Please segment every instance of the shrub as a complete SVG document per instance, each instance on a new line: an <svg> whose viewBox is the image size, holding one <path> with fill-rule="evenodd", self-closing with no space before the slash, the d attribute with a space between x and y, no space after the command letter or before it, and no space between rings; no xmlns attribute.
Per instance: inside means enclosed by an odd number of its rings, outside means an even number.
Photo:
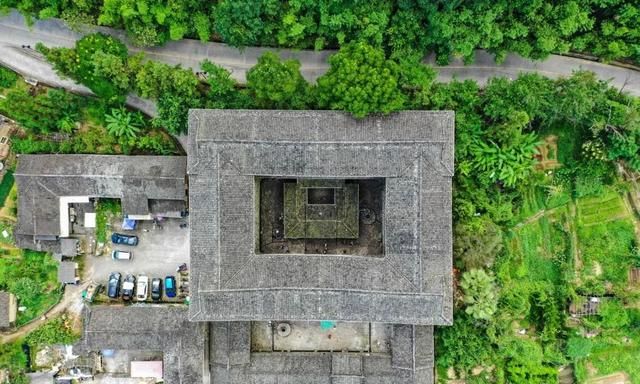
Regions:
<svg viewBox="0 0 640 384"><path fill-rule="evenodd" d="M123 106L118 109L112 109L110 114L106 115L106 123L107 121L106 129L113 137L136 138L144 123L142 116L139 112L134 112L134 113L127 111Z"/></svg>
<svg viewBox="0 0 640 384"><path fill-rule="evenodd" d="M436 334L436 341L437 365L444 368L453 367L463 370L467 370L477 365L485 363L492 360L493 352L491 345L486 336L482 327L478 327L470 317L463 313L456 313L454 317L454 322L452 326L448 327L438 328Z"/></svg>
<svg viewBox="0 0 640 384"><path fill-rule="evenodd" d="M59 344L70 344L77 340L79 336L72 328L72 319L64 314L48 321L27 335L25 339L26 343L33 347L38 347Z"/></svg>
<svg viewBox="0 0 640 384"><path fill-rule="evenodd" d="M9 88L13 86L16 82L18 78L18 75L14 72L6 68L2 67L0 67L0 88Z"/></svg>
<svg viewBox="0 0 640 384"><path fill-rule="evenodd" d="M600 310L599 315L601 320L601 324L603 328L611 329L616 328L623 328L629 324L629 317L625 309L621 303L617 300L607 300L600 305Z"/></svg>
<svg viewBox="0 0 640 384"><path fill-rule="evenodd" d="M567 355L571 360L575 361L589 356L593 347L593 342L589 339L581 337L576 336L570 338L567 343Z"/></svg>
<svg viewBox="0 0 640 384"><path fill-rule="evenodd" d="M481 269L472 269L463 274L460 286L464 293L464 301L467 306L465 311L475 319L482 320L489 320L496 311L498 298L496 291L496 287L494 278Z"/></svg>

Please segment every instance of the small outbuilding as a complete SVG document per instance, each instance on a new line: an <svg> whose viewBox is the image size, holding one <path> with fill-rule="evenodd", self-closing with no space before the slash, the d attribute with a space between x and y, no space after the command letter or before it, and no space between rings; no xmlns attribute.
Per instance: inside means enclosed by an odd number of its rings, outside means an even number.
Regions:
<svg viewBox="0 0 640 384"><path fill-rule="evenodd" d="M58 271L58 281L63 284L76 284L79 282L79 278L77 275L77 263L68 261L62 261L59 266Z"/></svg>
<svg viewBox="0 0 640 384"><path fill-rule="evenodd" d="M17 314L17 300L15 296L11 293L3 291L0 291L0 329L12 327L15 323Z"/></svg>

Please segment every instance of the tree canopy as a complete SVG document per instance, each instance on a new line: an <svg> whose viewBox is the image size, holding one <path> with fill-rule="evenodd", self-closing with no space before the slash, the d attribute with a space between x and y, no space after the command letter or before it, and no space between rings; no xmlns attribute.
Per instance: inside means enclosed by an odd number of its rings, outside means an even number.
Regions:
<svg viewBox="0 0 640 384"><path fill-rule="evenodd" d="M251 92L255 99L257 107L270 109L274 108L279 109L305 109L309 103L310 92L309 85L300 73L300 63L296 60L289 60L281 61L279 57L273 52L266 52L258 59L258 63L247 72L247 87Z"/></svg>
<svg viewBox="0 0 640 384"><path fill-rule="evenodd" d="M400 91L398 78L400 70L399 65L391 60L387 60L382 50L363 43L354 43L343 48L329 59L330 67L327 73L318 79L318 95L320 106L335 109L349 111L353 116L361 118L372 113L378 113L388 114L403 108L405 101L405 95Z"/></svg>
<svg viewBox="0 0 640 384"><path fill-rule="evenodd" d="M160 0L93 0L77 1L1 0L0 6L16 8L31 18L61 17L71 24L91 23L125 29L135 44L154 45L187 37L203 40L220 40L238 47L254 45L320 49L340 47L351 42L360 41L382 48L393 58L421 58L430 51L435 52L440 62L447 62L452 55L462 57L468 62L472 60L476 49L487 49L501 59L509 52L515 52L525 57L539 59L552 53L573 51L593 54L605 60L627 60L640 62L640 4L633 0L576 0L548 1L470 0L452 1L400 0L344 1L322 0L219 0L215 1L195 0L178 1Z"/></svg>

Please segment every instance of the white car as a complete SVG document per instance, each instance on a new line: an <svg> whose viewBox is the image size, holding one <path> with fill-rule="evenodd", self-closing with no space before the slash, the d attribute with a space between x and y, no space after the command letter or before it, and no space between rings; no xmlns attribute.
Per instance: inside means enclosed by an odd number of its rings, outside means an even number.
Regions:
<svg viewBox="0 0 640 384"><path fill-rule="evenodd" d="M137 293L136 297L138 301L146 301L148 294L148 287L149 279L147 276L143 275L139 275L137 281Z"/></svg>
<svg viewBox="0 0 640 384"><path fill-rule="evenodd" d="M112 253L112 259L115 260L131 260L132 258L132 253L130 252L118 250L113 250Z"/></svg>

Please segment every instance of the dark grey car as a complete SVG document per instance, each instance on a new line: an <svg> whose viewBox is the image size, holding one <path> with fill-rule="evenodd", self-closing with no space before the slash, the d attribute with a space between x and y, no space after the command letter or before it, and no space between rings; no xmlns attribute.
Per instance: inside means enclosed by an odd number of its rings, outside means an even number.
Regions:
<svg viewBox="0 0 640 384"><path fill-rule="evenodd" d="M107 293L109 298L115 299L119 297L120 288L121 274L117 272L112 272L109 277Z"/></svg>

